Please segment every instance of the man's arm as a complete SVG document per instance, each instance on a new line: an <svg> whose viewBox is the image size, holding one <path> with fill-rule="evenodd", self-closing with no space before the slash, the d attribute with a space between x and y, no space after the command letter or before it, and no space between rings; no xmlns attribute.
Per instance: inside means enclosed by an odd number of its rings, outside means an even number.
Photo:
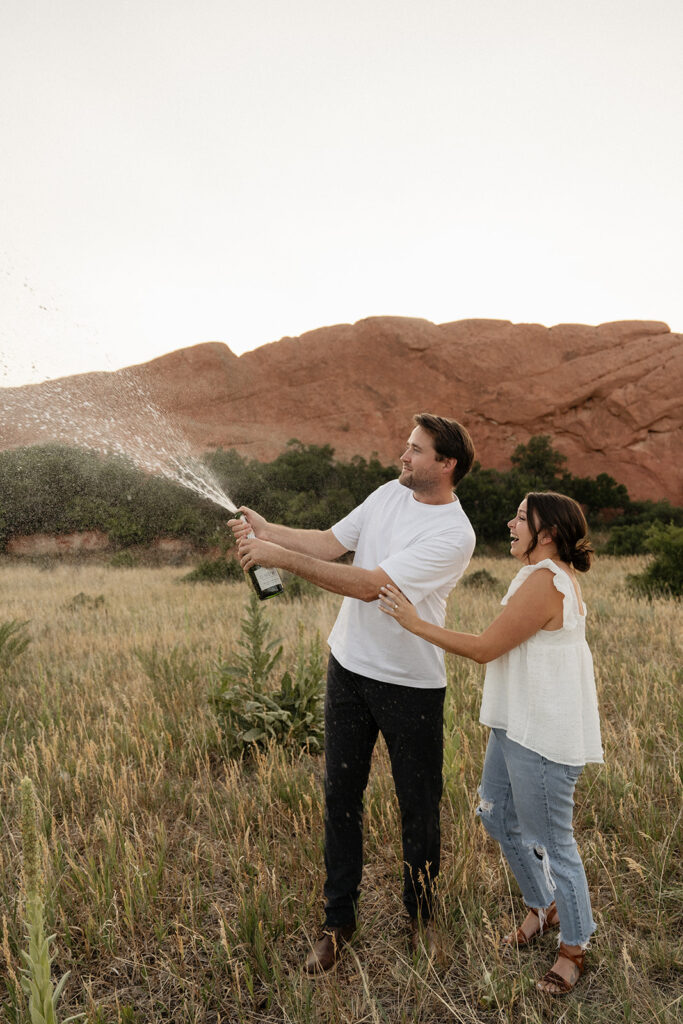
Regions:
<svg viewBox="0 0 683 1024"><path fill-rule="evenodd" d="M348 551L337 539L332 530L325 531L297 529L270 522L253 510L243 506L240 510L244 518L228 520L228 524L231 528L238 542L246 538L249 532L253 532L256 538L276 544L287 550L309 555L316 559L333 562Z"/></svg>
<svg viewBox="0 0 683 1024"><path fill-rule="evenodd" d="M380 567L370 570L327 560L254 537L241 537L238 548L242 568L246 570L255 565L284 569L313 583L323 589L345 596L353 597L366 602L378 600L380 587L392 582L386 573ZM291 531L296 534L318 533L318 531Z"/></svg>

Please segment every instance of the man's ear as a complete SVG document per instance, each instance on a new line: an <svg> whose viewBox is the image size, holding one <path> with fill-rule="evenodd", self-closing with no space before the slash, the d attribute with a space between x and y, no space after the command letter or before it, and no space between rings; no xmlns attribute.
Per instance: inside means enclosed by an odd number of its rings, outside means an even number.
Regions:
<svg viewBox="0 0 683 1024"><path fill-rule="evenodd" d="M451 475L454 469L457 464L457 459L453 457L449 458L444 458L442 461L442 466L449 476Z"/></svg>

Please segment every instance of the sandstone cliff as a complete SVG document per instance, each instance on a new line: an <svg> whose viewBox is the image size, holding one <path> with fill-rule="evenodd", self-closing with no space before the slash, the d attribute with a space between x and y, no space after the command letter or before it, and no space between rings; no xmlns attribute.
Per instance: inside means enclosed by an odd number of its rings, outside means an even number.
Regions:
<svg viewBox="0 0 683 1024"><path fill-rule="evenodd" d="M618 322L592 326L565 324L552 327L495 320L467 320L437 325L423 320L375 316L352 325L329 326L270 344L237 357L224 344L212 342L176 351L140 367L112 374L88 374L24 388L0 390L0 402L15 415L0 415L0 448L68 437L55 424L54 408L65 399L81 412L74 419L100 416L104 435L117 419L138 416L128 384L143 379L157 407L172 419L196 453L218 447L233 447L252 458L271 459L294 437L306 443L331 444L339 457L377 453L382 462L395 462L410 430L413 412L430 411L459 418L471 430L482 466L506 469L515 446L535 434L550 434L555 447L566 455L571 473L594 476L605 471L627 486L632 497L683 501L681 464L683 337L659 322ZM164 431L159 422L141 418L134 429Z"/></svg>

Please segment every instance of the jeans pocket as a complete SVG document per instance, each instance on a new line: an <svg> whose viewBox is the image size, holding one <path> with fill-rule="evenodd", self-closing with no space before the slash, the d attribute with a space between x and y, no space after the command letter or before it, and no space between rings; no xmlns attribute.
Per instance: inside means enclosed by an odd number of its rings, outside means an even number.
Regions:
<svg viewBox="0 0 683 1024"><path fill-rule="evenodd" d="M576 783L581 775L584 766L577 766L562 764L565 776L570 781Z"/></svg>

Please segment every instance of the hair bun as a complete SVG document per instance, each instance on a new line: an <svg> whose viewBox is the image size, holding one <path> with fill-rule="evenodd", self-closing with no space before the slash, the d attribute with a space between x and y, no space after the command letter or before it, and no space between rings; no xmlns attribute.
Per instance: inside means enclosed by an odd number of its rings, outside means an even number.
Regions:
<svg viewBox="0 0 683 1024"><path fill-rule="evenodd" d="M531 533L531 543L526 553L527 557L537 544L540 533L545 529L555 541L558 556L560 560L575 567L579 572L585 572L590 568L593 552L593 548L588 537L588 528L583 510L576 500L568 496L552 491L544 492L528 492L526 496L527 506L527 520Z"/></svg>
<svg viewBox="0 0 683 1024"><path fill-rule="evenodd" d="M580 572L585 572L589 570L593 558L594 550L589 538L584 535L576 544L570 559L570 563Z"/></svg>

